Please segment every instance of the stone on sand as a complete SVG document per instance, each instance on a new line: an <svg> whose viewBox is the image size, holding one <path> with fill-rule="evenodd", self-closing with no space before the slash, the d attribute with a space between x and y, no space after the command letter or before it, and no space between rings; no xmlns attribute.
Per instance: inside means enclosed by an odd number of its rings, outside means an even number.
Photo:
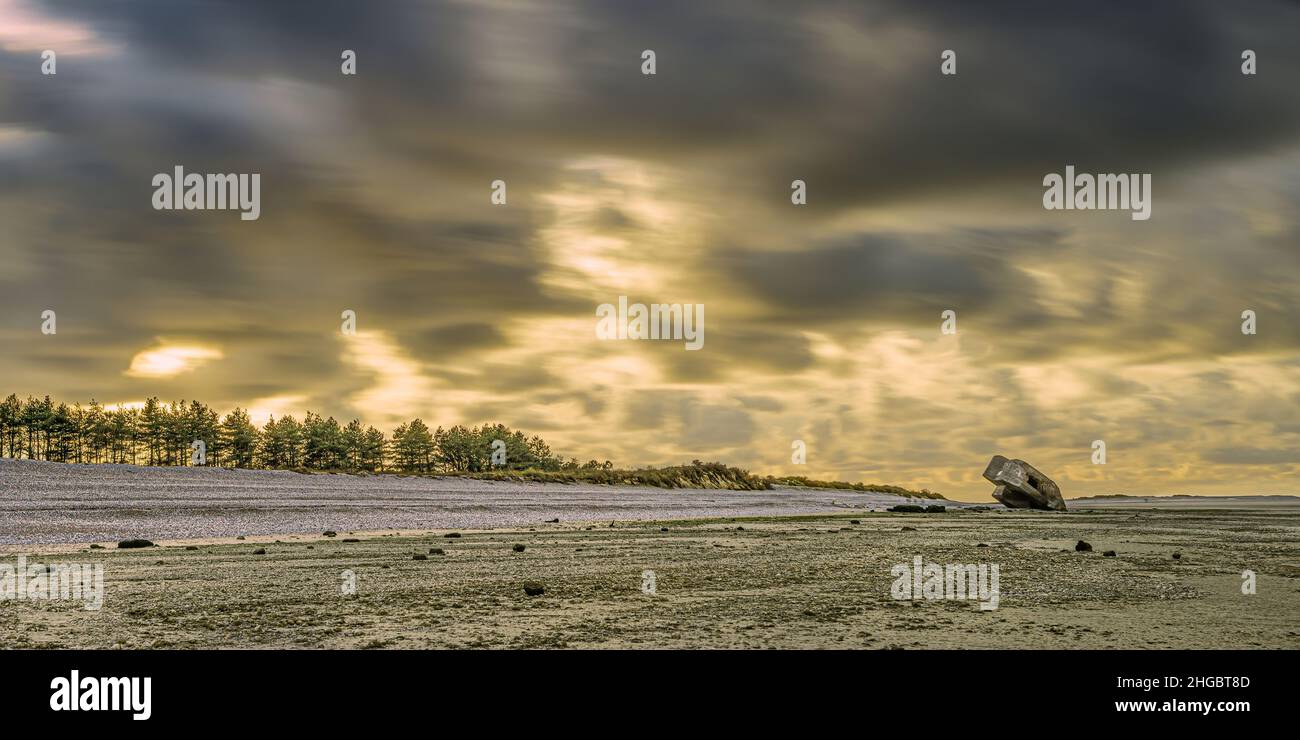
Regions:
<svg viewBox="0 0 1300 740"><path fill-rule="evenodd" d="M131 539L118 542L118 548L120 549L143 548L155 546L153 542L143 539Z"/></svg>

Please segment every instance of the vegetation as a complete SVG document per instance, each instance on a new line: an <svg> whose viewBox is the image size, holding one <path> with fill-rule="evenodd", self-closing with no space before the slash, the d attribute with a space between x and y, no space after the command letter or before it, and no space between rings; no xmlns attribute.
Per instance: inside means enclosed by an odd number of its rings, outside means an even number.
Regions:
<svg viewBox="0 0 1300 740"><path fill-rule="evenodd" d="M612 464L559 459L540 437L528 437L501 424L432 430L419 418L398 426L387 439L382 432L355 419L342 426L337 420L308 412L301 422L291 416L273 417L259 430L245 410L237 408L223 417L200 401L165 403L150 397L141 408L105 408L94 399L86 406L52 402L51 398L19 400L15 394L0 402L0 457L83 463L123 463L169 466L193 464L191 445L196 440L204 441L204 465L226 467L350 472L463 473L534 470L554 472L612 468ZM494 466L492 459L495 441L504 452L504 462Z"/></svg>
<svg viewBox="0 0 1300 740"><path fill-rule="evenodd" d="M766 480L775 485L809 487L888 493L915 498L936 499L944 499L941 494L924 489L918 491L892 485L879 484L850 483L839 481L828 481L812 480L802 476L786 476L784 477L770 477Z"/></svg>
<svg viewBox="0 0 1300 740"><path fill-rule="evenodd" d="M270 419L259 429L244 409L236 408L223 417L200 401L164 403L152 396L139 408L106 408L94 399L86 405L53 402L50 397L21 400L12 394L0 404L0 457L79 463L105 463L185 466L194 464L191 445L200 439L204 444L203 466L290 470L302 472L393 473L412 475L449 475L498 480L740 490L763 490L778 485L883 492L922 498L943 498L939 494L884 485L811 480L803 477L764 477L717 462L693 461L688 465L630 470L615 469L611 461L564 459L554 454L545 440L496 424L431 429L419 418L400 425L389 436L355 419L345 423L308 412L301 422L290 415Z"/></svg>
<svg viewBox="0 0 1300 740"><path fill-rule="evenodd" d="M532 469L517 471L491 471L459 474L464 476L478 479L570 483L581 483L669 488L690 488L744 490L760 490L772 488L768 479L756 476L744 470L715 462L706 463L696 460L689 465L631 470L614 469L611 465L592 466L588 465L555 471Z"/></svg>

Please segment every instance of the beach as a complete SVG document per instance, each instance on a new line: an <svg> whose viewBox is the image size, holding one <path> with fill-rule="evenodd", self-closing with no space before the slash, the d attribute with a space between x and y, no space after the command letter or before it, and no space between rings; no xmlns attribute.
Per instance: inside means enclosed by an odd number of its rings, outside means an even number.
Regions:
<svg viewBox="0 0 1300 740"><path fill-rule="evenodd" d="M388 493L349 519L347 503L326 486L305 503L297 489L275 509L242 489L186 507L183 472L154 487L143 485L133 511L118 489L39 496L39 511L6 493L4 565L21 554L29 562L103 565L103 608L62 600L0 600L0 646L23 648L1076 648L1300 648L1300 506L1269 507L1105 506L1059 513L951 506L944 514L885 513L883 495L846 491L748 492L574 489L565 496L542 490L527 498L515 485L456 480L466 487L435 508L427 492ZM993 610L970 598L896 598L897 568L911 565L922 563L997 566L999 595ZM84 539L124 521L160 546L118 550L110 540L95 550ZM13 515L46 524L37 534L14 529ZM406 518L402 527L363 525L389 515ZM73 534L55 528L63 515L80 522ZM216 511L216 530L194 525ZM301 479L348 482L342 476L296 476ZM362 485L395 486L392 481L358 478ZM45 540L15 543L15 531ZM541 585L545 593L529 596L523 584ZM321 519L301 512L324 505ZM52 513L61 504L75 514Z"/></svg>

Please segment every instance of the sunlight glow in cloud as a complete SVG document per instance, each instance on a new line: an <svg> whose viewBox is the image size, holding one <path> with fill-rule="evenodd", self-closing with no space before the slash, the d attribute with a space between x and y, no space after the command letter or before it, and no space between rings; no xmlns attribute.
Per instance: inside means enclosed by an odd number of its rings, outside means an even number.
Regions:
<svg viewBox="0 0 1300 740"><path fill-rule="evenodd" d="M132 377L144 377L148 378L169 377L194 370L212 360L220 359L224 356L219 350L195 345L174 345L145 350L135 355L126 374Z"/></svg>
<svg viewBox="0 0 1300 740"><path fill-rule="evenodd" d="M146 401L129 401L127 402L104 404L103 407L104 411L111 412L126 410L141 410L146 406Z"/></svg>
<svg viewBox="0 0 1300 740"><path fill-rule="evenodd" d="M108 48L89 27L79 23L60 20L46 15L40 10L21 0L0 0L0 48L10 52L26 52L52 49L61 55L92 54L106 52Z"/></svg>
<svg viewBox="0 0 1300 740"><path fill-rule="evenodd" d="M405 421L422 413L432 405L432 383L422 373L420 364L410 358L404 349L383 332L367 331L345 338L344 360L360 370L373 376L374 384L356 394L352 400L357 407L372 410L375 418L390 423Z"/></svg>
<svg viewBox="0 0 1300 740"><path fill-rule="evenodd" d="M37 152L42 145L51 141L55 138L47 132L38 131L12 125L0 125L0 156L15 154L31 154Z"/></svg>
<svg viewBox="0 0 1300 740"><path fill-rule="evenodd" d="M563 170L564 176L557 189L543 195L542 200L551 210L552 223L539 234L547 249L547 271L542 280L556 289L581 295L605 295L633 289L654 291L673 284L679 264L673 255L690 249L696 236L683 208L671 199L672 192L664 173L636 160L608 157L587 157L569 163ZM601 223L612 215L617 225Z"/></svg>
<svg viewBox="0 0 1300 740"><path fill-rule="evenodd" d="M300 394L287 394L256 399L249 406L247 412L252 422L263 427L272 417L279 419L292 414L304 415L308 397Z"/></svg>

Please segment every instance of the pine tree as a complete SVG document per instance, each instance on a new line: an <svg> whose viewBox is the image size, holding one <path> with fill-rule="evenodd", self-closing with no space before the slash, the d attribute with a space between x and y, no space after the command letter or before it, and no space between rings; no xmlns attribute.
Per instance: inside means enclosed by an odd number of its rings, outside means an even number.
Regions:
<svg viewBox="0 0 1300 740"><path fill-rule="evenodd" d="M258 431L245 411L237 407L227 415L222 422L219 435L224 453L224 463L232 467L245 468L254 467L259 438Z"/></svg>
<svg viewBox="0 0 1300 740"><path fill-rule="evenodd" d="M371 425L366 431L364 436L362 466L365 470L375 472L384 469L385 453L387 444L382 433Z"/></svg>
<svg viewBox="0 0 1300 740"><path fill-rule="evenodd" d="M178 401L164 405L155 397L147 398L142 409L122 408L107 410L94 398L85 407L29 397L23 402L13 393L0 404L0 456L71 462L137 463L142 453L148 465L190 465L194 440L204 441L206 464L248 468L380 471L392 467L407 472L479 472L491 470L495 440L505 442L507 469L563 470L581 467L576 460L557 458L541 437L529 437L502 424L487 424L474 428L458 425L432 432L419 418L396 427L390 443L374 426L363 427L357 418L341 427L337 420L309 412L301 424L288 414L277 421L271 416L260 432L245 410L238 407L223 417L200 401ZM593 461L588 467L602 467Z"/></svg>
<svg viewBox="0 0 1300 740"><path fill-rule="evenodd" d="M0 457L19 458L22 451L21 443L22 405L15 394L10 394L0 406Z"/></svg>
<svg viewBox="0 0 1300 740"><path fill-rule="evenodd" d="M408 424L401 425L393 434L393 448L400 467L409 472L431 472L434 463L435 441L428 428L421 419L417 418Z"/></svg>
<svg viewBox="0 0 1300 740"><path fill-rule="evenodd" d="M359 419L353 419L344 428L342 434L342 449L343 467L352 471L362 470L364 457L365 433Z"/></svg>

